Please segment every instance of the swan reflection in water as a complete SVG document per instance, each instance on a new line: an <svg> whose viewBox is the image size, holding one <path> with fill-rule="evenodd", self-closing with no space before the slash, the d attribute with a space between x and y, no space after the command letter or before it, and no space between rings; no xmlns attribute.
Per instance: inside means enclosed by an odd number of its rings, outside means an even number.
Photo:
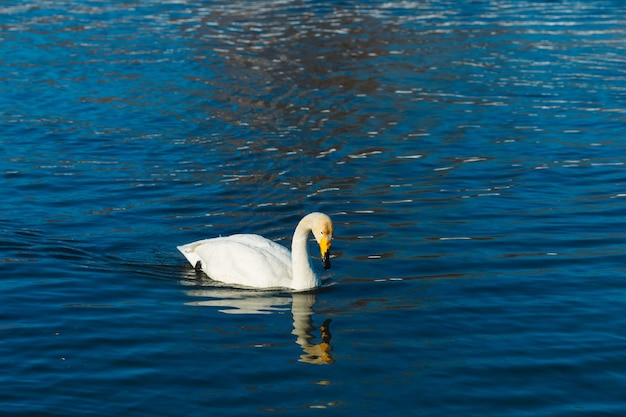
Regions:
<svg viewBox="0 0 626 417"><path fill-rule="evenodd" d="M289 310L288 306L291 300L291 311L293 319L293 327L292 334L296 336L296 343L303 349L299 361L314 364L331 364L335 362L331 353L332 347L331 343L330 319L325 320L318 330L313 324L313 307L318 299L314 293L292 293L291 297L272 295L272 293L246 290L240 290L224 288L203 288L185 291L186 294L192 297L201 297L206 299L186 303L186 305L217 307L220 312L228 314L268 314ZM316 330L321 331L321 343L314 343ZM184 285L196 285L198 281L180 281Z"/></svg>
<svg viewBox="0 0 626 417"><path fill-rule="evenodd" d="M330 327L331 319L326 319L320 328L321 332L321 343L311 343L314 337L311 333L315 330L312 319L312 308L317 300L315 294L301 294L293 293L292 310L294 328L292 332L296 337L296 343L301 346L304 352L300 357L300 361L309 363L320 364L330 364L334 363L334 359L330 353L332 349Z"/></svg>

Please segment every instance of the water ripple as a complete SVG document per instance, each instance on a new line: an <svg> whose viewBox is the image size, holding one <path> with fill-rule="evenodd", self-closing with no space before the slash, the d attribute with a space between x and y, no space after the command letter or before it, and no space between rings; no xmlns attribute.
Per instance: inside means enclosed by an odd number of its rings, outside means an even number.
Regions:
<svg viewBox="0 0 626 417"><path fill-rule="evenodd" d="M203 414L235 415L323 408L368 415L396 410L405 414L513 415L618 414L623 407L623 321L624 163L624 7L616 2L460 2L168 1L120 2L45 0L32 5L0 5L0 41L5 52L0 59L0 173L3 201L0 211L0 264L3 294L0 355L7 373L0 396L5 412L54 415L56 409L95 414ZM191 240L242 232L260 233L287 246L299 217L313 209L330 213L336 224L333 271L323 289L303 296L228 290L193 272L174 248Z"/></svg>

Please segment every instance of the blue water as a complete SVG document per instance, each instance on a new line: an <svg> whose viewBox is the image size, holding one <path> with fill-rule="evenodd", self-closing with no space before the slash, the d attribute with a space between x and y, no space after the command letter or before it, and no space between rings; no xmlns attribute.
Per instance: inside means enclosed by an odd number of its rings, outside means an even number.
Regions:
<svg viewBox="0 0 626 417"><path fill-rule="evenodd" d="M47 0L0 3L0 295L0 408L9 416L121 415L126 416L376 415L421 416L622 416L626 411L626 216L626 5L615 1L413 1L383 2L150 0L137 2ZM335 220L334 266L323 289L307 294L231 290L195 273L174 247L198 239L243 232L260 233L287 246L298 218L310 211L325 211ZM331 338L319 329L328 318Z"/></svg>

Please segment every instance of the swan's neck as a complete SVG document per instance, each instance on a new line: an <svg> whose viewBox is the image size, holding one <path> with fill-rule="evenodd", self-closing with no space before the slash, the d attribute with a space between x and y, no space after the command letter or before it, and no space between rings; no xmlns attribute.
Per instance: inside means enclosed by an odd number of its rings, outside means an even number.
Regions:
<svg viewBox="0 0 626 417"><path fill-rule="evenodd" d="M291 287L295 290L302 290L311 289L319 286L320 281L311 267L308 252L308 238L311 228L305 217L297 226L292 239L292 249L291 253L292 261L292 282Z"/></svg>

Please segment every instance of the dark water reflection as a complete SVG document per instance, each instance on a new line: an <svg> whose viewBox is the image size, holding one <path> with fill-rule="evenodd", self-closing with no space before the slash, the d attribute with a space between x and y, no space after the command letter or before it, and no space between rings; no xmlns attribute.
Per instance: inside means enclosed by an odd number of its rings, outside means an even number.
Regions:
<svg viewBox="0 0 626 417"><path fill-rule="evenodd" d="M270 5L260 6L250 3L247 8L235 8L211 13L204 17L197 34L199 44L207 44L199 53L199 62L211 71L218 64L222 71L199 81L211 86L217 106L207 106L208 113L233 123L247 124L254 128L291 132L320 130L336 121L344 122L355 110L350 104L360 96L372 95L380 86L378 71L372 71L372 61L381 55L389 56L389 44L394 43L386 27L377 20L360 15L357 11L322 4L312 7L295 8ZM332 134L360 131L355 119L355 125L342 123ZM237 86L234 90L223 86Z"/></svg>

